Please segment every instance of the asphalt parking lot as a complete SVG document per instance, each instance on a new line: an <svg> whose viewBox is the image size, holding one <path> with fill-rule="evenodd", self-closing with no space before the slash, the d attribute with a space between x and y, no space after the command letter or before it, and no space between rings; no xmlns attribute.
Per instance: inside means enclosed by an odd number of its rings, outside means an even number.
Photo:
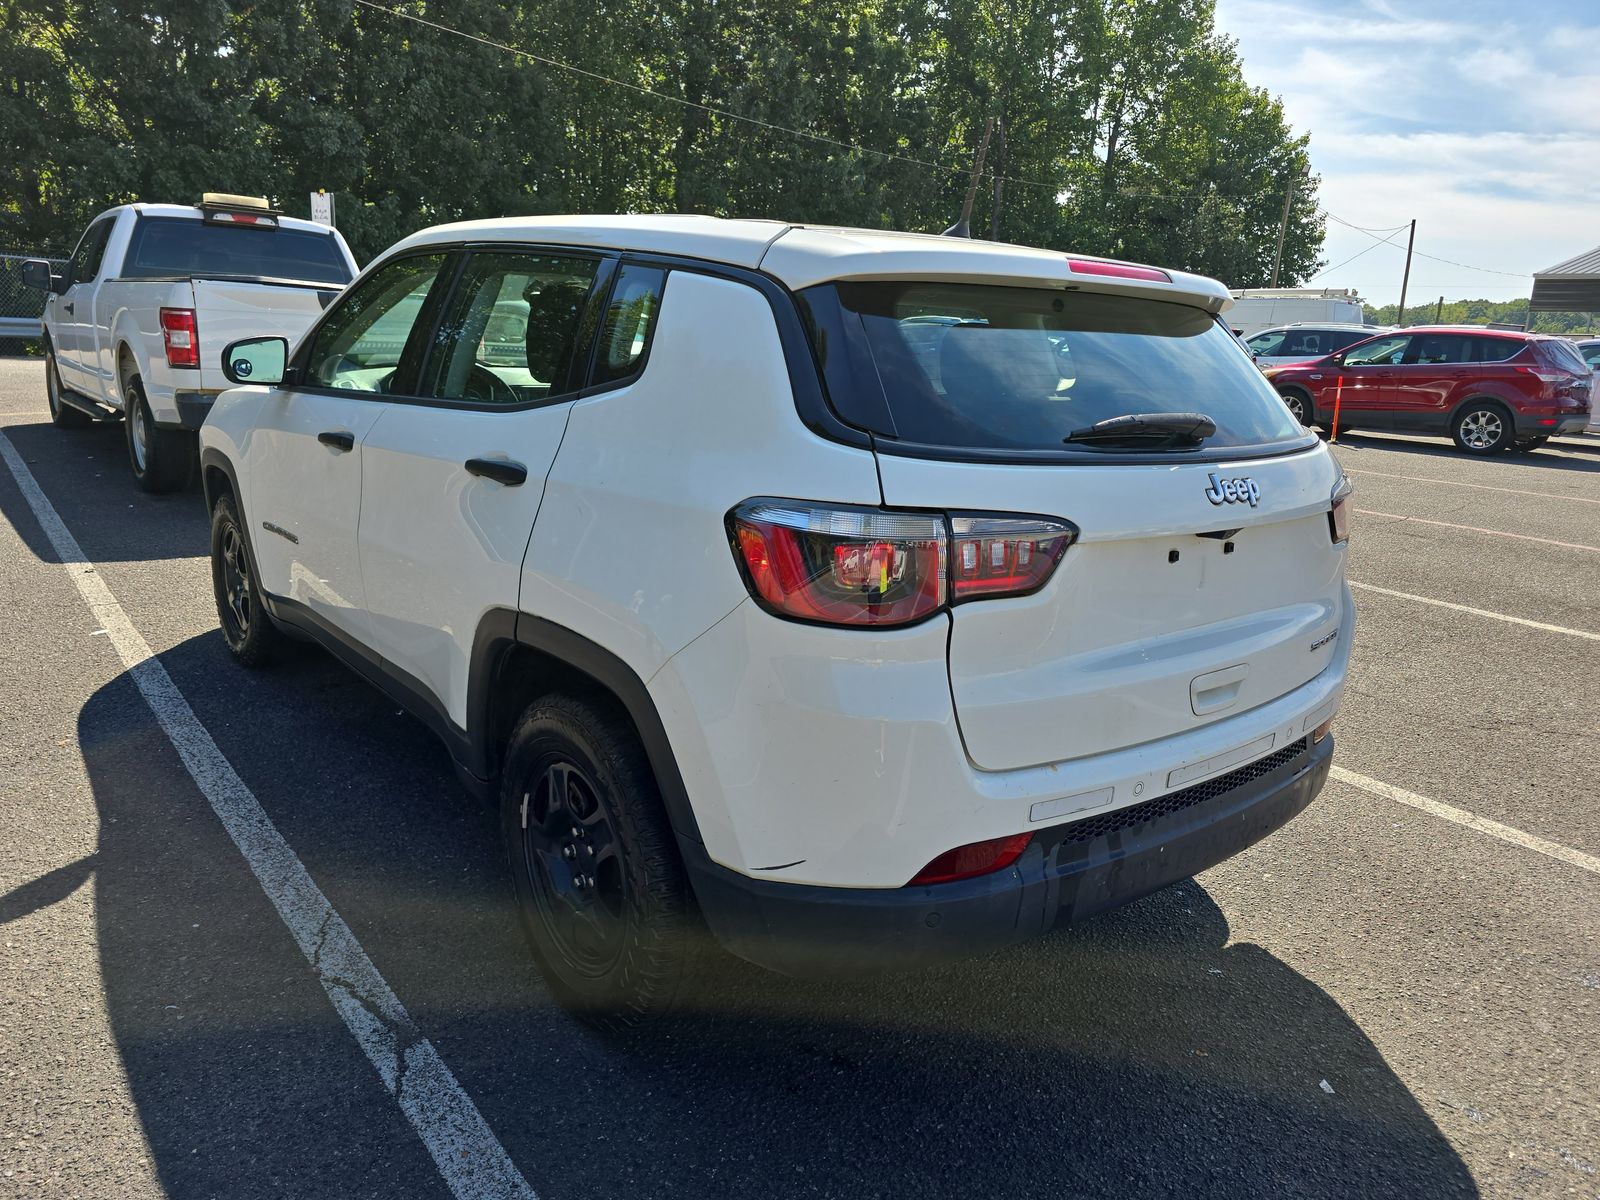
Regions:
<svg viewBox="0 0 1600 1200"><path fill-rule="evenodd" d="M120 426L65 432L48 425L39 363L0 359L0 429L86 561L68 565L12 469L0 468L0 1197L445 1197L451 1194L525 1194L560 1200L605 1196L1600 1196L1600 600L1600 439L1563 439L1534 456L1467 461L1439 440L1348 436L1336 449L1358 489L1351 572L1361 613L1351 685L1338 725L1337 776L1311 809L1274 837L1203 876L1048 940L957 967L860 983L811 986L722 963L684 1026L649 1040L599 1038L556 1010L526 955L513 919L494 822L456 787L443 748L345 669L309 650L267 674L235 667L216 631L200 492L148 498L128 478ZM85 602L73 574L96 576L446 1065L512 1169L497 1185L434 1161L392 1087L358 1044L125 666L126 639ZM485 1148L468 1130L455 1152L468 1161Z"/></svg>

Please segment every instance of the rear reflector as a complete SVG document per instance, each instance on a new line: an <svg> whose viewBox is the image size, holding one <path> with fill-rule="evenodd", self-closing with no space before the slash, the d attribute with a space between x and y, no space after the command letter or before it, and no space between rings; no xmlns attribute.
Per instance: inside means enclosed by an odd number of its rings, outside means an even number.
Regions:
<svg viewBox="0 0 1600 1200"><path fill-rule="evenodd" d="M198 368L200 364L195 314L194 310L162 307L159 315L168 366L179 368Z"/></svg>
<svg viewBox="0 0 1600 1200"><path fill-rule="evenodd" d="M940 855L930 862L910 880L906 886L917 886L952 882L994 872L1012 866L1024 852L1032 837L1032 833L1021 833L958 847Z"/></svg>
<svg viewBox="0 0 1600 1200"><path fill-rule="evenodd" d="M1075 274L1121 278L1170 283L1172 278L1165 272L1154 268L1106 261L1069 259L1068 264L1070 270Z"/></svg>

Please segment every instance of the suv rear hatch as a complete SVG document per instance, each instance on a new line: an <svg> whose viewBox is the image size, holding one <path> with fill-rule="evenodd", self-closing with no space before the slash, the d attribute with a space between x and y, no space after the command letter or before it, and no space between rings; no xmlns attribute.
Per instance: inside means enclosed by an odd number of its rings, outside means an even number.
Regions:
<svg viewBox="0 0 1600 1200"><path fill-rule="evenodd" d="M813 288L807 297L817 327L834 331L833 345L819 344L831 389L880 386L890 428L876 429L884 502L889 507L1053 517L1070 521L1079 533L1048 582L1033 594L958 603L952 610L948 655L951 690L969 756L981 769L1008 769L1073 759L1154 741L1248 711L1307 683L1333 661L1344 606L1344 546L1333 541L1329 513L1341 473L1329 453L1299 427L1222 324L1198 307L1121 293L922 282L874 282ZM1120 416L1176 411L1209 417L1215 432L1200 438L1150 433L1066 441L1068 435Z"/></svg>

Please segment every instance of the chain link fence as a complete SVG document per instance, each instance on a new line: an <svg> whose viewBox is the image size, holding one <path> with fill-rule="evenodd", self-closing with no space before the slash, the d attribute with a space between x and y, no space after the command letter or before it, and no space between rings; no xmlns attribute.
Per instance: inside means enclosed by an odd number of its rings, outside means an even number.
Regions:
<svg viewBox="0 0 1600 1200"><path fill-rule="evenodd" d="M44 305L45 294L22 283L22 263L28 258L49 258L53 261L62 261L45 252L12 251L0 254L0 355L37 354L41 336L38 324Z"/></svg>

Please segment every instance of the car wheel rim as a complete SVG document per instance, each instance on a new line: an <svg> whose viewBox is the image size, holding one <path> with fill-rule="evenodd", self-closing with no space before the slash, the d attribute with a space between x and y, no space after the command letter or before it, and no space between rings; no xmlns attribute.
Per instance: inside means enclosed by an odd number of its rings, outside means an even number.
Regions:
<svg viewBox="0 0 1600 1200"><path fill-rule="evenodd" d="M551 756L541 764L521 799L521 867L545 945L560 957L567 969L588 978L603 977L618 963L625 943L627 908L618 841L597 783L586 770L566 758Z"/></svg>
<svg viewBox="0 0 1600 1200"><path fill-rule="evenodd" d="M131 423L132 443L135 466L141 473L146 469L149 435L147 424L148 418L146 407L136 394L133 399L133 413Z"/></svg>
<svg viewBox="0 0 1600 1200"><path fill-rule="evenodd" d="M1461 425L1462 439L1472 449L1486 449L1497 443L1503 434L1503 426L1499 417L1490 410L1479 410L1467 415Z"/></svg>
<svg viewBox="0 0 1600 1200"><path fill-rule="evenodd" d="M244 641L248 637L253 607L251 593L248 560L237 527L230 523L224 529L221 540L223 614L231 640L236 643Z"/></svg>
<svg viewBox="0 0 1600 1200"><path fill-rule="evenodd" d="M1305 416L1303 402L1297 397L1286 397L1285 401L1291 414L1298 423L1305 424Z"/></svg>

